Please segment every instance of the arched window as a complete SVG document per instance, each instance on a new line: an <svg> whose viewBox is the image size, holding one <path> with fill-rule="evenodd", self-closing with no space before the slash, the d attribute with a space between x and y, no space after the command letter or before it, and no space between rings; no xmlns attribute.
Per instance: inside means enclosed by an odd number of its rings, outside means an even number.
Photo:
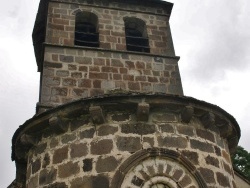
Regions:
<svg viewBox="0 0 250 188"><path fill-rule="evenodd" d="M75 27L75 45L82 46L95 47L99 47L99 34L97 30L98 22L98 18L95 14L88 12L79 12L76 14Z"/></svg>
<svg viewBox="0 0 250 188"><path fill-rule="evenodd" d="M126 43L127 49L128 51L147 52L149 53L150 52L149 43L147 35L146 25L145 22L137 18L125 17L127 18L124 18L125 25Z"/></svg>

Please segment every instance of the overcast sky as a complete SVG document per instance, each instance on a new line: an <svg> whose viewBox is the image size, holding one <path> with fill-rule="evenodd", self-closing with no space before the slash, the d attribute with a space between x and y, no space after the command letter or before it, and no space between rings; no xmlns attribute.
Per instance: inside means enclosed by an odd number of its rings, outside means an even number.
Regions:
<svg viewBox="0 0 250 188"><path fill-rule="evenodd" d="M250 90L249 86L250 78L250 8L250 0L173 0L169 2L175 3L170 21L171 25L176 54L181 57L179 64L185 96L190 96L215 104L219 106L234 116L240 125L242 136L240 142L241 146L250 151L250 122L249 118L250 112ZM0 167L1 171L0 180L0 188L6 188L15 178L15 164L11 160L11 139L16 129L28 119L34 115L36 103L38 101L39 83L39 77L34 56L31 36L36 13L37 11L39 0L9 0L1 2L0 11L0 67L1 71L0 78L0 86L1 90L0 97Z"/></svg>

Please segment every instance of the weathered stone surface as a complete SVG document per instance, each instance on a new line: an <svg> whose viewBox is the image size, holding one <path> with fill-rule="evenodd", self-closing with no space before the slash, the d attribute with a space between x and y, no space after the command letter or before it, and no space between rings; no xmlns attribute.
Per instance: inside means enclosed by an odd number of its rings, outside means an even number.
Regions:
<svg viewBox="0 0 250 188"><path fill-rule="evenodd" d="M189 123L191 121L194 111L193 107L191 106L187 106L182 110L181 114L181 118L184 123Z"/></svg>
<svg viewBox="0 0 250 188"><path fill-rule="evenodd" d="M92 129L85 130L81 132L80 133L80 139L89 138L93 138L95 131L95 129L94 128L90 128Z"/></svg>
<svg viewBox="0 0 250 188"><path fill-rule="evenodd" d="M50 144L50 148L54 148L54 147L58 146L59 142L58 139L54 138L52 138Z"/></svg>
<svg viewBox="0 0 250 188"><path fill-rule="evenodd" d="M182 154L191 161L194 165L198 165L199 163L199 159L198 161L199 158L198 153L186 150L182 151Z"/></svg>
<svg viewBox="0 0 250 188"><path fill-rule="evenodd" d="M84 159L83 162L83 171L86 172L92 171L92 170L93 166L92 168L93 164L93 159Z"/></svg>
<svg viewBox="0 0 250 188"><path fill-rule="evenodd" d="M43 168L47 167L50 163L50 155L47 153L46 153L43 160L42 166Z"/></svg>
<svg viewBox="0 0 250 188"><path fill-rule="evenodd" d="M207 128L211 126L214 126L215 120L215 115L213 113L209 112L207 113L203 116L201 120L204 127Z"/></svg>
<svg viewBox="0 0 250 188"><path fill-rule="evenodd" d="M36 155L43 153L47 147L47 143L41 143L43 144L39 144L36 148L35 151L34 151Z"/></svg>
<svg viewBox="0 0 250 188"><path fill-rule="evenodd" d="M41 166L41 160L39 157L37 160L31 163L32 169L32 174L33 174L40 170Z"/></svg>
<svg viewBox="0 0 250 188"><path fill-rule="evenodd" d="M106 154L110 153L113 148L113 141L108 139L104 139L106 140L94 141L92 141L91 144L91 154L100 155Z"/></svg>
<svg viewBox="0 0 250 188"><path fill-rule="evenodd" d="M187 187L190 183L191 185L192 180L189 175L185 175L181 180L179 183L181 183L179 184L183 186L181 187Z"/></svg>
<svg viewBox="0 0 250 188"><path fill-rule="evenodd" d="M160 124L159 127L160 131L163 132L170 133L174 133L174 129L172 125L168 124Z"/></svg>
<svg viewBox="0 0 250 188"><path fill-rule="evenodd" d="M183 148L186 148L187 146L187 139L183 137L164 137L160 136L156 139L158 139L159 146L162 147L167 148L165 147L169 148L167 147Z"/></svg>
<svg viewBox="0 0 250 188"><path fill-rule="evenodd" d="M71 182L71 184L70 188L109 188L109 181L107 177L103 176L99 175L101 176L90 176L92 177L86 176L87 177L73 179Z"/></svg>
<svg viewBox="0 0 250 188"><path fill-rule="evenodd" d="M78 164L78 162L73 163L71 160L70 162L69 162L65 164L60 165L58 168L58 174L59 178L65 178L76 174L80 172L80 168Z"/></svg>
<svg viewBox="0 0 250 188"><path fill-rule="evenodd" d="M88 148L86 143L80 143L78 144L71 144L70 147L71 150L70 153L71 158L81 157L87 155L88 151Z"/></svg>
<svg viewBox="0 0 250 188"><path fill-rule="evenodd" d="M66 134L62 136L61 141L63 144L66 144L75 140L76 138L76 134L74 133L70 133L72 134Z"/></svg>
<svg viewBox="0 0 250 188"><path fill-rule="evenodd" d="M65 146L65 147L55 150L53 157L53 164L61 163L62 161L68 158L68 146Z"/></svg>
<svg viewBox="0 0 250 188"><path fill-rule="evenodd" d="M40 172L39 181L39 185L44 185L49 184L55 181L57 172L57 170L53 168L51 169L44 169Z"/></svg>
<svg viewBox="0 0 250 188"><path fill-rule="evenodd" d="M194 128L189 126L181 125L182 126L177 126L177 131L181 134L183 134L189 136L193 136L194 134Z"/></svg>
<svg viewBox="0 0 250 188"><path fill-rule="evenodd" d="M101 124L104 123L105 120L104 117L102 110L100 106L92 106L94 107L90 107L89 109L91 117L92 117L93 123L97 124Z"/></svg>
<svg viewBox="0 0 250 188"><path fill-rule="evenodd" d="M117 140L117 148L121 151L125 151L134 152L140 150L142 147L141 142L139 137L118 137Z"/></svg>
<svg viewBox="0 0 250 188"><path fill-rule="evenodd" d="M142 135L152 134L155 133L156 129L154 124L138 123L134 124L125 124L121 125L121 132L124 133L128 134L129 133L137 134Z"/></svg>
<svg viewBox="0 0 250 188"><path fill-rule="evenodd" d="M183 171L181 170L175 170L174 174L173 175L174 180L177 182L178 182L180 178L183 174Z"/></svg>
<svg viewBox="0 0 250 188"><path fill-rule="evenodd" d="M156 122L176 122L177 120L175 115L171 114L154 114L153 117L153 121Z"/></svg>
<svg viewBox="0 0 250 188"><path fill-rule="evenodd" d="M116 133L118 131L118 127L117 127L110 125L102 125L98 127L97 131L97 135L100 136L112 135Z"/></svg>
<svg viewBox="0 0 250 188"><path fill-rule="evenodd" d="M213 157L209 155L205 158L206 163L209 165L211 165L219 168L219 160L218 159Z"/></svg>
<svg viewBox="0 0 250 188"><path fill-rule="evenodd" d="M115 170L119 163L119 161L117 161L115 157L111 156L110 157L102 158L103 157L98 158L97 162L96 163L96 169L97 173L107 172L111 172Z"/></svg>
<svg viewBox="0 0 250 188"><path fill-rule="evenodd" d="M208 140L212 142L216 142L215 141L214 135L210 132L205 130L198 129L196 130L197 136L198 136L204 139Z"/></svg>
<svg viewBox="0 0 250 188"><path fill-rule="evenodd" d="M148 121L149 113L149 108L150 108L149 104L145 103L139 103L137 109L137 120L140 121Z"/></svg>
<svg viewBox="0 0 250 188"><path fill-rule="evenodd" d="M68 186L63 182L58 182L54 183L50 185L43 187L46 188L68 188Z"/></svg>
<svg viewBox="0 0 250 188"><path fill-rule="evenodd" d="M211 145L207 143L196 140L191 139L190 141L191 147L191 148L195 149L199 149L201 151L207 152L211 153L214 152L212 145Z"/></svg>
<svg viewBox="0 0 250 188"><path fill-rule="evenodd" d="M111 114L111 119L114 121L120 122L121 121L126 121L130 120L130 114L129 114L125 112L123 113L116 113L112 115Z"/></svg>
<svg viewBox="0 0 250 188"><path fill-rule="evenodd" d="M219 172L217 172L216 175L217 182L222 186L225 187L230 187L230 185L229 178L223 174Z"/></svg>
<svg viewBox="0 0 250 188"><path fill-rule="evenodd" d="M199 170L202 175L202 176L207 183L215 183L215 181L214 172L212 170L204 168L199 168Z"/></svg>

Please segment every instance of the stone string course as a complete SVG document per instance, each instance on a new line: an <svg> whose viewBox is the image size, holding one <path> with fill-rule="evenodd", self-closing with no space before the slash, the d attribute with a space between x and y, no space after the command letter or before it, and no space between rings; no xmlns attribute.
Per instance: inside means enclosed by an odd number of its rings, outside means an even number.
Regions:
<svg viewBox="0 0 250 188"><path fill-rule="evenodd" d="M61 135L49 136L44 135L38 146L30 150L27 169L27 187L60 187L64 188L95 187L109 187L113 176L119 166L130 156L134 153L142 149L153 148L165 148L177 151L190 160L202 175L208 187L235 187L230 157L226 141L213 131L206 130L194 119L188 124L184 124L180 122L175 114L161 114L164 116L172 116L172 120L167 121L157 114L151 114L148 122L136 122L133 114L125 112L108 113L106 119L109 121L104 124L95 125L90 121L78 119L68 121L67 125L68 131ZM172 171L168 173L175 173L175 167L172 165Z"/></svg>

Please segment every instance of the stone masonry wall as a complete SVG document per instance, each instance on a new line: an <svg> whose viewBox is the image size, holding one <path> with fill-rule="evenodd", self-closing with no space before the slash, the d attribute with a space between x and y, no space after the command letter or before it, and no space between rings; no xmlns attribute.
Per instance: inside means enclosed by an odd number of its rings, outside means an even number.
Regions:
<svg viewBox="0 0 250 188"><path fill-rule="evenodd" d="M100 48L118 50L126 51L125 29L124 20L125 17L135 17L143 20L146 24L147 32L149 38L150 54L175 56L172 40L169 24L169 15L165 13L161 7L156 8L132 5L128 5L125 3L107 3L107 5L98 4L88 4L89 1L81 1L79 2L71 0L72 1L56 2L50 2L47 21L46 42L47 43L70 46L74 46L75 15L78 11L87 11L96 14L98 18L98 28L100 44Z"/></svg>
<svg viewBox="0 0 250 188"><path fill-rule="evenodd" d="M125 92L160 93L165 93L183 95L179 71L177 63L178 59L172 58L147 55L142 55L107 51L89 50L79 48L70 48L55 46L47 46L45 49L45 59L43 71L41 91L41 105L56 105L60 104L81 98L106 94L114 92Z"/></svg>
<svg viewBox="0 0 250 188"><path fill-rule="evenodd" d="M29 158L27 168L27 187L32 188L43 187L50 188L54 187L67 188L79 188L83 187L100 188L108 188L115 173L119 166L130 156L134 153L140 150L154 147L159 148L167 148L178 152L185 156L198 170L201 174L209 187L223 188L228 187L236 187L234 182L233 171L231 165L230 157L226 141L220 137L217 133L209 130L205 130L198 119L194 118L189 124L181 123L177 114L160 111L150 113L149 122L137 122L134 113L127 111L110 112L105 116L107 122L100 125L96 125L91 122L88 117L82 116L76 119L68 120L64 124L69 130L63 134L51 136L44 134L42 139L36 148L31 149L28 154ZM177 170L172 161L166 163L167 173L171 176L184 187L194 187L192 183L192 179L181 170ZM158 173L154 170L160 170L160 164L156 168L148 169L146 173L151 174ZM131 180L135 187L138 187L138 181ZM156 162L152 166L160 163Z"/></svg>

